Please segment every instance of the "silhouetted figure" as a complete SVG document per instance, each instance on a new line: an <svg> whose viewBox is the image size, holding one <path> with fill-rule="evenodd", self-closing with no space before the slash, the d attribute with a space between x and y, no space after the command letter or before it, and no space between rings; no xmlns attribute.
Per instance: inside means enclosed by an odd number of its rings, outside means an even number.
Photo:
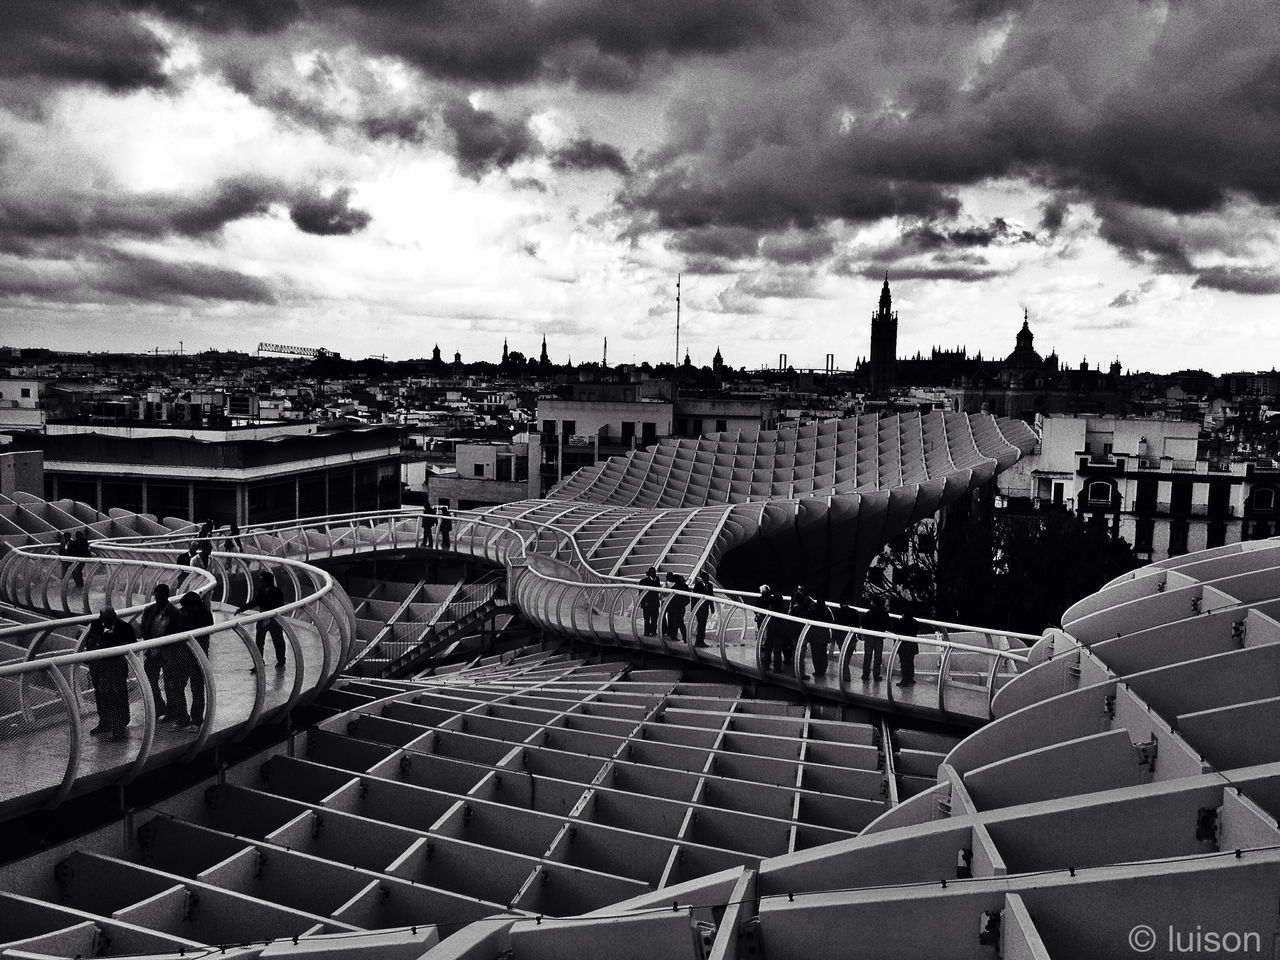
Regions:
<svg viewBox="0 0 1280 960"><path fill-rule="evenodd" d="M898 653L900 673L900 679L897 683L898 686L910 686L914 684L914 661L918 651L918 643L910 638L898 641ZM908 601L903 604L903 614L896 625L895 632L903 637L915 637L919 635L920 626L914 615L915 603Z"/></svg>
<svg viewBox="0 0 1280 960"><path fill-rule="evenodd" d="M211 538L215 528L212 519L206 519L200 528L197 537L198 540L205 540Z"/></svg>
<svg viewBox="0 0 1280 960"><path fill-rule="evenodd" d="M158 583L153 590L153 603L146 607L139 622L140 639L148 640L170 635L181 630L181 617L179 611L170 603L170 589L167 584ZM170 719L170 707L161 691L165 672L170 669L174 661L174 645L154 649L144 652L144 668L152 690L158 719ZM181 720L185 717L185 704L179 704L174 719Z"/></svg>
<svg viewBox="0 0 1280 960"><path fill-rule="evenodd" d="M429 503L424 509L422 520L422 524L424 547L428 549L434 549L435 545L435 534L437 522L437 518L433 509Z"/></svg>
<svg viewBox="0 0 1280 960"><path fill-rule="evenodd" d="M821 626L810 626L806 639L815 678L824 678L828 668L828 650L831 638L831 631L829 627ZM814 599L808 616L810 620L829 624L834 622L830 612L820 596Z"/></svg>
<svg viewBox="0 0 1280 960"><path fill-rule="evenodd" d="M833 620L840 628L860 628L863 624L860 612L843 601L833 613ZM851 636L850 647L850 660L845 662L842 671L842 676L845 681L850 681L850 664L853 654L856 650L859 639L859 634L845 635L838 636L838 642L843 643L844 636Z"/></svg>
<svg viewBox="0 0 1280 960"><path fill-rule="evenodd" d="M694 647L705 647L706 626L709 615L714 609L714 603L710 598L714 597L714 588L707 574L704 570L696 577L693 588L694 592L701 594L708 599L699 600L694 611L696 628Z"/></svg>
<svg viewBox="0 0 1280 960"><path fill-rule="evenodd" d="M644 589L641 594L640 605L643 617L643 635L649 637L656 636L661 598L659 593L650 589ZM645 587L657 587L661 585L655 568L650 567L639 583Z"/></svg>
<svg viewBox="0 0 1280 960"><path fill-rule="evenodd" d="M229 525L228 534L227 538L224 542L224 549L229 552L241 552L240 534L240 530L236 522L232 521Z"/></svg>
<svg viewBox="0 0 1280 960"><path fill-rule="evenodd" d="M757 604L761 611L756 614L756 621L765 670L782 671L784 664L782 646L786 639L782 623L770 615L783 612L786 608L786 602L769 584L762 584Z"/></svg>
<svg viewBox="0 0 1280 960"><path fill-rule="evenodd" d="M90 558L91 552L88 538L84 528L76 532L74 539L70 543L71 555L80 558ZM82 561L73 566L71 575L76 586L83 588L84 584L83 574L85 565Z"/></svg>
<svg viewBox="0 0 1280 960"><path fill-rule="evenodd" d="M89 733L113 740L124 739L130 719L130 707L127 688L128 668L124 655L91 661L88 666L92 682L99 722ZM133 628L126 622L119 620L114 609L110 605L102 607L98 619L90 625L84 644L84 650L97 650L126 646L137 639Z"/></svg>
<svg viewBox="0 0 1280 960"><path fill-rule="evenodd" d="M181 703L186 711L186 721L189 725L198 727L203 723L206 704L205 676L198 658L188 645L178 647L174 658L172 682L166 676L166 691L170 704ZM181 599L179 606L182 619L182 630L193 631L213 625L214 619L208 606L198 593L189 590ZM197 637L196 641L207 656L209 651L209 635ZM186 689L190 687L190 709L186 710Z"/></svg>
<svg viewBox="0 0 1280 960"><path fill-rule="evenodd" d="M276 584L273 574L264 570L260 574L259 587L253 597L234 612L239 613L254 607L263 612L281 607L285 603L283 593ZM276 659L275 665L278 670L285 666L285 643L282 627L277 618L272 617L256 622L256 643L259 653L263 653L267 635L271 635Z"/></svg>
<svg viewBox="0 0 1280 960"><path fill-rule="evenodd" d="M670 639L687 642L687 631L685 621L685 614L690 601L689 597L679 594L669 594L666 608L664 635ZM689 585L682 575L669 572L666 576L667 586L675 590L689 590Z"/></svg>
<svg viewBox="0 0 1280 960"><path fill-rule="evenodd" d="M211 569L212 540L204 539L197 542L197 553L190 561L190 565L207 571Z"/></svg>
<svg viewBox="0 0 1280 960"><path fill-rule="evenodd" d="M863 638L864 648L861 677L864 683L874 678L874 682L881 682L884 637L867 634ZM889 632L891 624L889 613L884 598L877 596L870 601L870 608L862 620L863 629L884 633Z"/></svg>
<svg viewBox="0 0 1280 960"><path fill-rule="evenodd" d="M442 550L446 551L450 550L451 534L453 527L453 519L448 507L441 505L438 510L439 516L439 529L441 545Z"/></svg>

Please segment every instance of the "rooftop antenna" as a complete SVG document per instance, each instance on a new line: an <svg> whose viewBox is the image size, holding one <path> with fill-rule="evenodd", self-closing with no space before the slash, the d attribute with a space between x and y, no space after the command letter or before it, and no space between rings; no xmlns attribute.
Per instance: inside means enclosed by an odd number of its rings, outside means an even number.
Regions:
<svg viewBox="0 0 1280 960"><path fill-rule="evenodd" d="M681 295L681 274L678 273L676 287L676 334L674 364L674 369L678 371L680 364L680 317Z"/></svg>

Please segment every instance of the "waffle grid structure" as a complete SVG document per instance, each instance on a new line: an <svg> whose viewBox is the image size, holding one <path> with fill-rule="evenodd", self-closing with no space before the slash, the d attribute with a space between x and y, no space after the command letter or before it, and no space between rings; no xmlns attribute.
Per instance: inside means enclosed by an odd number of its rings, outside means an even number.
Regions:
<svg viewBox="0 0 1280 960"><path fill-rule="evenodd" d="M553 542L550 556L576 567L581 575L638 579L650 566L689 576L703 569L716 577L722 562L737 550L737 577L753 583L778 577L780 571L833 597L849 592L886 541L978 488L1033 448L1037 437L1024 423L979 415L934 412L886 417L864 416L745 436L717 434L698 439L671 439L575 472L542 500L519 501L481 512L487 521L541 523L565 532L577 549Z"/></svg>

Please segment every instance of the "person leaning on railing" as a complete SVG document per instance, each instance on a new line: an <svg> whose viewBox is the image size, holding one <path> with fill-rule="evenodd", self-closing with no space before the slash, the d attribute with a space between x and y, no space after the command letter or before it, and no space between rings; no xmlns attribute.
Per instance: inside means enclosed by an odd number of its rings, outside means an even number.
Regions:
<svg viewBox="0 0 1280 960"><path fill-rule="evenodd" d="M127 686L128 668L124 655L93 660L88 663L98 717L98 723L89 733L110 740L124 739L130 720L130 709ZM91 624L85 638L84 649L91 651L125 646L136 641L137 637L132 627L126 622L119 620L113 607L107 605L102 608L98 619Z"/></svg>
<svg viewBox="0 0 1280 960"><path fill-rule="evenodd" d="M174 653L166 674L166 694L171 710L171 719L188 726L199 726L203 723L205 710L205 678L198 659L187 644L174 645ZM213 625L214 620L212 613L202 598L195 591L189 591L180 600L181 625L183 630L190 631ZM209 636L205 635L196 639L207 657L209 651ZM191 689L191 704L188 710L186 698L188 685Z"/></svg>
<svg viewBox="0 0 1280 960"><path fill-rule="evenodd" d="M661 601L660 595L656 590L646 589L642 591L639 605L643 615L643 635L647 637L656 636L657 632L659 609ZM651 566L639 582L644 587L657 587L661 585L656 569Z"/></svg>
<svg viewBox="0 0 1280 960"><path fill-rule="evenodd" d="M698 600L694 612L696 627L694 647L707 647L705 640L706 626L709 614L714 610L714 604L710 598L714 597L714 589L706 572L702 570L694 580L693 591L703 595L709 599Z"/></svg>
<svg viewBox="0 0 1280 960"><path fill-rule="evenodd" d="M170 602L170 587L164 583L157 583L153 591L154 602L146 607L139 622L141 638L148 640L177 633L181 628L181 614ZM150 684L159 719L169 719L170 706L162 693L162 684L167 685L163 677L166 671L172 669L175 648L171 645L157 649L147 650L144 655L144 668ZM185 704L182 710L172 718L181 723L185 714Z"/></svg>
<svg viewBox="0 0 1280 960"><path fill-rule="evenodd" d="M901 679L897 682L897 686L910 686L914 684L914 661L918 651L918 643L912 639L903 639L898 642L898 651ZM920 631L920 625L914 615L917 604L913 601L904 601L902 615L895 628L895 632L904 637L916 637Z"/></svg>
<svg viewBox="0 0 1280 960"><path fill-rule="evenodd" d="M891 622L885 599L881 596L875 596L870 602L870 607L862 621L863 628L868 631L875 631L877 635L869 633L863 635L864 652L862 662L861 678L864 683L870 682L874 676L874 682L879 683L882 677L882 668L884 637L879 635L890 631Z"/></svg>

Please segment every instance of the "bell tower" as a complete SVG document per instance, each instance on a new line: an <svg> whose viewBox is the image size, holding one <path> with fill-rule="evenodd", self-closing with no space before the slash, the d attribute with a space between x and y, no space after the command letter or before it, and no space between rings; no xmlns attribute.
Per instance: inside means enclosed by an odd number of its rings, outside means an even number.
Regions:
<svg viewBox="0 0 1280 960"><path fill-rule="evenodd" d="M872 314L869 363L870 389L873 394L886 393L895 385L896 351L898 316L892 309L892 299L888 276L886 271L877 311Z"/></svg>

